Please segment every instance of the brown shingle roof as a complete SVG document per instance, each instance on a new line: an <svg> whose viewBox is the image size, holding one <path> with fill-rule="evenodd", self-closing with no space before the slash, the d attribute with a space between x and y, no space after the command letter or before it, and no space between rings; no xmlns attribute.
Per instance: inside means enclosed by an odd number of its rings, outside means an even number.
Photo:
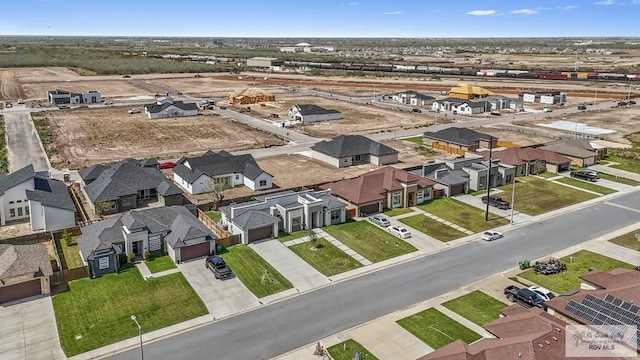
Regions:
<svg viewBox="0 0 640 360"><path fill-rule="evenodd" d="M499 159L502 163L515 166L522 165L528 162L538 160L544 160L548 163L557 165L559 164L571 162L571 159L567 157L554 152L537 148L510 148L500 151L494 152L492 156L495 159ZM485 151L482 155L487 159L489 158L489 154Z"/></svg>
<svg viewBox="0 0 640 360"><path fill-rule="evenodd" d="M24 275L32 275L36 277L53 274L51 263L46 249L42 244L26 245L18 245L0 244L0 279L4 279Z"/></svg>
<svg viewBox="0 0 640 360"><path fill-rule="evenodd" d="M609 289L618 288L622 286L627 286L640 285L640 271L637 271L629 269L618 268L607 272L597 270L589 272L581 276L582 279L586 281L602 288Z"/></svg>

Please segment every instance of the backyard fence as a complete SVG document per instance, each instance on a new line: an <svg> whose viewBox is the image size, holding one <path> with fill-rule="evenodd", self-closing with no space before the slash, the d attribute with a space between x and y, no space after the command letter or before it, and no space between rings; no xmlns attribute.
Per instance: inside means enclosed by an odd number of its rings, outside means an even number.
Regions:
<svg viewBox="0 0 640 360"><path fill-rule="evenodd" d="M465 150L460 149L441 144L437 142L435 142L431 144L432 148L435 149L447 152L453 154L461 156L465 156Z"/></svg>
<svg viewBox="0 0 640 360"><path fill-rule="evenodd" d="M241 242L241 235L233 235L229 232L222 226L217 223L207 216L207 214L198 208L197 213L198 219L206 225L218 238L215 244L219 244L225 247L228 247L242 243Z"/></svg>

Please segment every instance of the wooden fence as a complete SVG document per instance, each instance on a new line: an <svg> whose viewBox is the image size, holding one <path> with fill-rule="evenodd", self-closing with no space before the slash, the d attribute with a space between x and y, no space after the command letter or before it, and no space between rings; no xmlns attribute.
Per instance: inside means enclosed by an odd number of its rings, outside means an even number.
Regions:
<svg viewBox="0 0 640 360"><path fill-rule="evenodd" d="M60 271L55 272L51 277L51 285L58 285L69 282L75 280L88 277L89 276L87 267L80 267L78 268L68 269Z"/></svg>
<svg viewBox="0 0 640 360"><path fill-rule="evenodd" d="M520 147L519 145L506 141L497 140L497 144L496 142L497 147L511 148L515 148Z"/></svg>
<svg viewBox="0 0 640 360"><path fill-rule="evenodd" d="M465 156L464 155L466 151L461 149L456 148L445 145L435 142L431 145L433 149L435 149L447 152L453 154L461 156Z"/></svg>
<svg viewBox="0 0 640 360"><path fill-rule="evenodd" d="M207 216L207 214L198 208L197 211L197 215L198 219L206 225L218 238L215 244L219 244L225 247L228 247L242 243L241 242L241 235L233 235L220 225Z"/></svg>

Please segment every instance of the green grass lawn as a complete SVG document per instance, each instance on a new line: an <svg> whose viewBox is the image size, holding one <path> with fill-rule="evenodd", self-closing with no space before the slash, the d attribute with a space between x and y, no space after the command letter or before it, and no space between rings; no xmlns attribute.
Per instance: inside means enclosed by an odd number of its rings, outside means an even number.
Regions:
<svg viewBox="0 0 640 360"><path fill-rule="evenodd" d="M613 239L609 240L611 242L615 244L629 248L635 250L640 250L640 242L636 239L635 235L640 233L640 229L631 232L617 237Z"/></svg>
<svg viewBox="0 0 640 360"><path fill-rule="evenodd" d="M292 288L292 284L261 257L255 251L249 247L244 245L236 245L226 249L227 251L220 255L225 261L229 267L240 280L256 297L261 298L267 296ZM266 270L268 275L263 279Z"/></svg>
<svg viewBox="0 0 640 360"><path fill-rule="evenodd" d="M616 156L614 155L615 151L610 151L607 157L608 160L619 164L610 165L610 167L622 170L630 171L631 172L640 173L640 162L636 159L628 157ZM621 152L630 152L624 149L620 149ZM637 155L637 148L632 149L635 150ZM615 150L614 148L610 150Z"/></svg>
<svg viewBox="0 0 640 360"><path fill-rule="evenodd" d="M530 215L537 215L598 197L597 195L571 188L545 180L532 177L519 178L516 183L515 198L515 210ZM500 187L506 194L511 194L513 184Z"/></svg>
<svg viewBox="0 0 640 360"><path fill-rule="evenodd" d="M354 352L358 352L360 354L360 358L364 360L379 360L359 343L351 339L345 341L327 348L327 352L328 351L333 360L354 360Z"/></svg>
<svg viewBox="0 0 640 360"><path fill-rule="evenodd" d="M627 185L634 186L639 186L640 182L635 180L623 177L619 177L614 175L606 174L608 173L599 172L599 176L603 179L612 181Z"/></svg>
<svg viewBox="0 0 640 360"><path fill-rule="evenodd" d="M424 143L423 138L424 140L423 136L414 136L416 137L403 138L399 140L401 140L411 142L419 145L423 145Z"/></svg>
<svg viewBox="0 0 640 360"><path fill-rule="evenodd" d="M496 215L490 215L490 220L485 222L485 215L484 210L461 202L452 198L447 197L433 200L428 203L417 206L425 211L430 213L473 232L480 232L489 229L508 224L508 220L504 218L497 218Z"/></svg>
<svg viewBox="0 0 640 360"><path fill-rule="evenodd" d="M389 217L393 217L395 216L410 213L415 211L410 208L397 208L393 209L385 209L383 212L383 214Z"/></svg>
<svg viewBox="0 0 640 360"><path fill-rule="evenodd" d="M173 274L145 281L134 266L125 266L119 274L111 274L95 279L82 279L70 282L68 291L57 294L52 298L62 348L67 356L72 356L113 343L133 337L138 337L138 328L130 318L132 314L136 315L140 324L146 333L207 314L207 309L201 300L181 273Z"/></svg>
<svg viewBox="0 0 640 360"><path fill-rule="evenodd" d="M390 234L384 230L366 221L353 221L337 225L334 225L322 228L328 233L367 259L373 262L377 262L418 250L408 243Z"/></svg>
<svg viewBox="0 0 640 360"><path fill-rule="evenodd" d="M476 290L470 293L448 301L442 304L444 307L464 317L478 325L483 326L499 318L500 310L507 306L503 302L499 301L479 290Z"/></svg>
<svg viewBox="0 0 640 360"><path fill-rule="evenodd" d="M299 230L301 231L291 232L293 233L280 232L278 236L278 240L281 242L285 242L303 237L311 235L314 232L311 230Z"/></svg>
<svg viewBox="0 0 640 360"><path fill-rule="evenodd" d="M172 259L167 255L162 256L152 257L146 261L145 262L151 273L156 273L167 270L171 269L176 268L176 266Z"/></svg>
<svg viewBox="0 0 640 360"><path fill-rule="evenodd" d="M462 340L468 344L480 339L480 335L462 325L432 307L419 313L397 321L399 325L412 334L434 349L438 349L458 339Z"/></svg>
<svg viewBox="0 0 640 360"><path fill-rule="evenodd" d="M581 281L580 276L588 272L590 268L594 268L604 271L608 271L619 267L633 269L633 266L624 262L585 250L583 250L562 258L561 262L567 265L567 271L559 274L547 275L536 274L533 269L529 269L519 274L520 277L531 281L541 286L558 293L563 293L580 287ZM569 256L573 256L573 263L570 262Z"/></svg>
<svg viewBox="0 0 640 360"><path fill-rule="evenodd" d="M446 242L466 236L466 234L455 229L447 225L441 223L422 214L399 219L399 221L421 232L441 241Z"/></svg>
<svg viewBox="0 0 640 360"><path fill-rule="evenodd" d="M63 251L63 255L61 261L64 269L71 269L81 267L85 267L82 261L79 248L75 242L75 237L72 245L68 245L63 239L56 240L56 246Z"/></svg>
<svg viewBox="0 0 640 360"><path fill-rule="evenodd" d="M325 276L331 276L337 274L363 266L362 264L333 245L323 238L317 238L316 249L312 250L313 244L310 242L294 245L289 247L292 251L316 269Z"/></svg>
<svg viewBox="0 0 640 360"><path fill-rule="evenodd" d="M541 173L536 176L539 176L545 178L549 178L553 177L558 176L558 174L546 171L546 172Z"/></svg>
<svg viewBox="0 0 640 360"><path fill-rule="evenodd" d="M563 177L563 178L555 180L555 181L566 184L578 187L587 190L599 193L605 195L617 192L617 190L612 189L598 185L594 184L595 183L583 181L572 178Z"/></svg>
<svg viewBox="0 0 640 360"><path fill-rule="evenodd" d="M221 218L221 213L218 211L209 211L205 213L210 219L217 223Z"/></svg>

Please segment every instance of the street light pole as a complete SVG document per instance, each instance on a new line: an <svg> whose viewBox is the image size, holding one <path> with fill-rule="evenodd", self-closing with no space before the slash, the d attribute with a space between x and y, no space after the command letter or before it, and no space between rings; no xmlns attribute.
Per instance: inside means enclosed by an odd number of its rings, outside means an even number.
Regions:
<svg viewBox="0 0 640 360"><path fill-rule="evenodd" d="M143 350L142 333L142 328L137 319L135 315L131 315L131 320L133 320L137 326L138 327L140 346L140 356L141 360L144 360Z"/></svg>
<svg viewBox="0 0 640 360"><path fill-rule="evenodd" d="M515 191L515 181L517 166L514 169L512 186L512 190L511 209L511 217L510 222L512 226L514 223L514 215Z"/></svg>

